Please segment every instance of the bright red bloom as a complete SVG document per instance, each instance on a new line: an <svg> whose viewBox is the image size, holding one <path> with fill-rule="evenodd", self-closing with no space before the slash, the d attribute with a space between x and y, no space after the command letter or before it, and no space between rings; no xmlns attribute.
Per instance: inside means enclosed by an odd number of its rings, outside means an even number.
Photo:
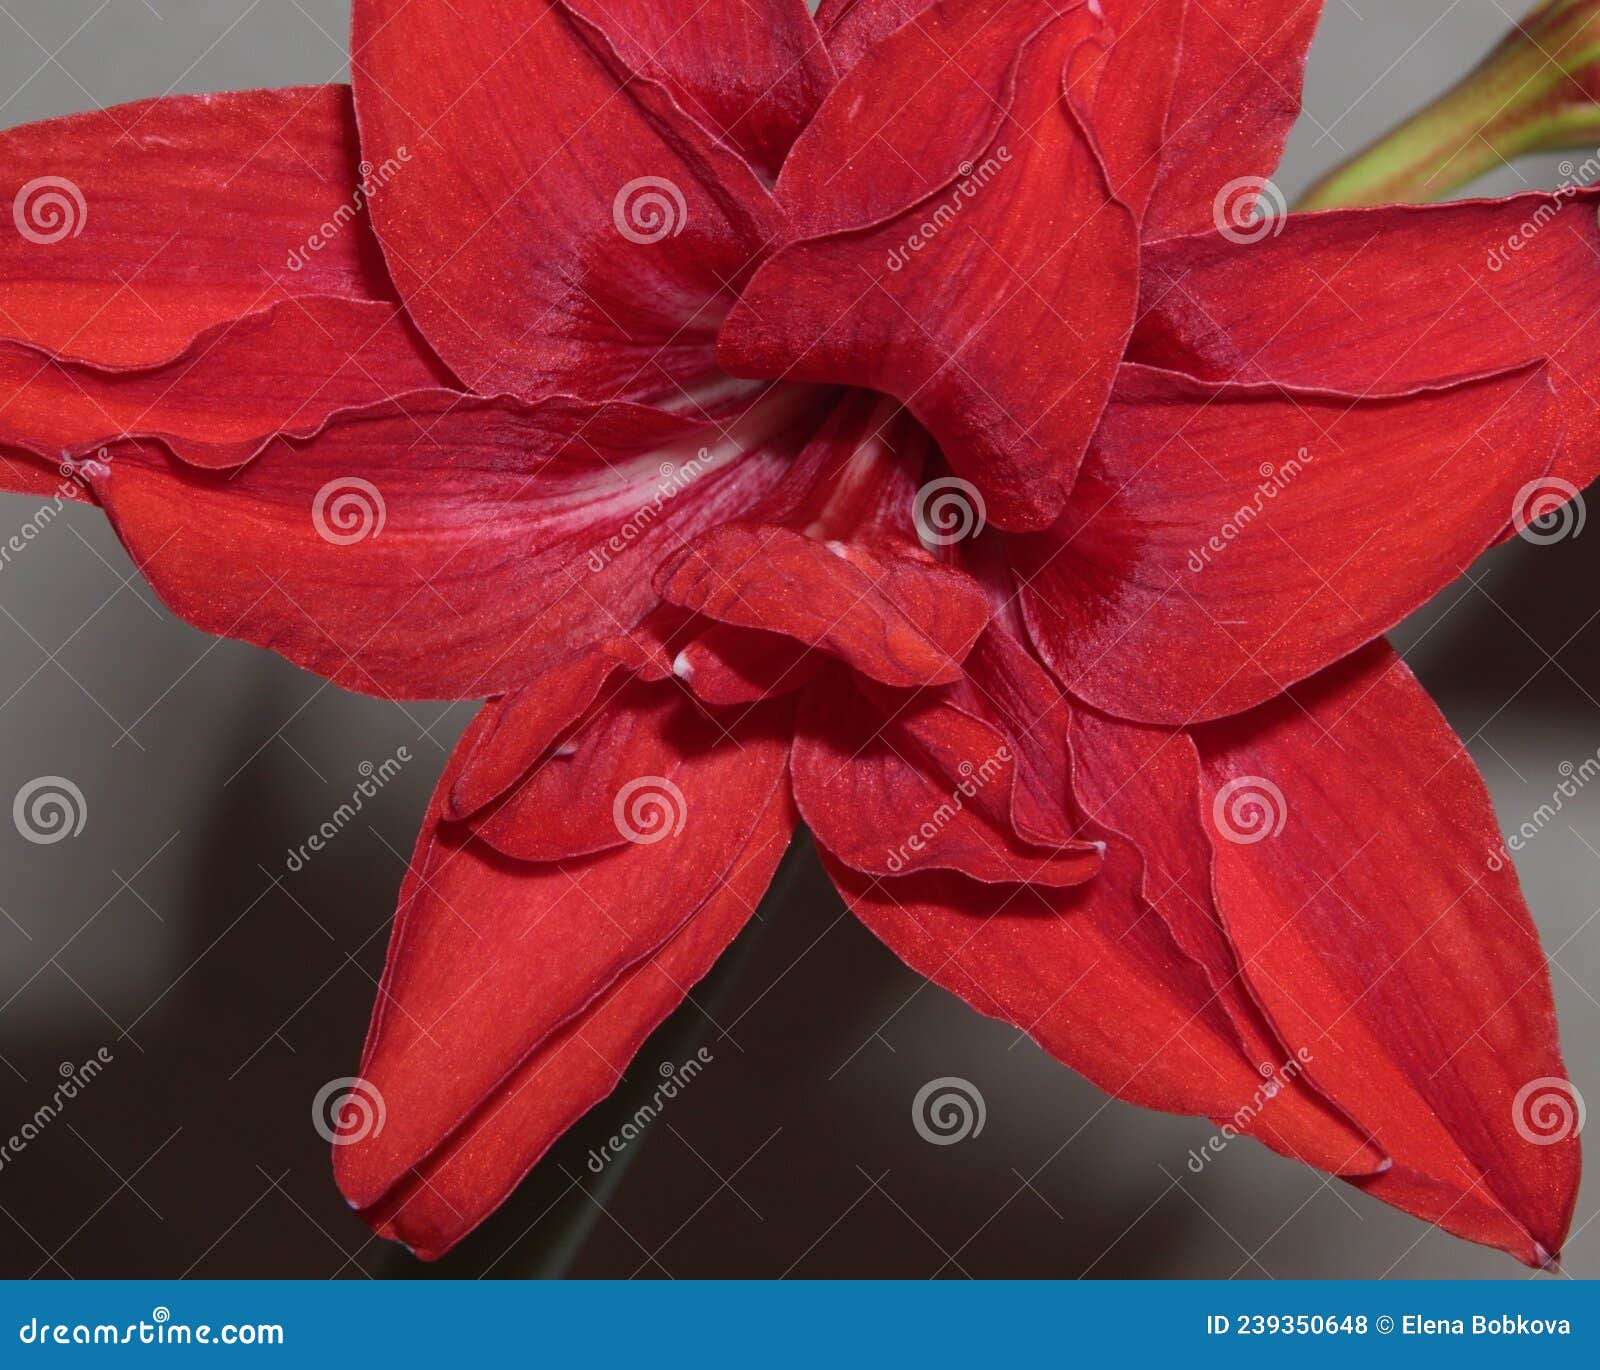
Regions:
<svg viewBox="0 0 1600 1370"><path fill-rule="evenodd" d="M385 1098L387 1126L335 1155L341 1187L377 1230L436 1256L483 1219L619 1072L745 924L802 817L848 904L904 961L1127 1101L1214 1118L1448 1229L1539 1264L1562 1246L1579 1178L1577 1138L1529 1137L1527 1088L1565 1084L1544 960L1472 761L1381 634L1504 534L1530 484L1595 475L1600 238L1590 197L1330 213L1240 227L1218 207L1272 170L1293 117L1318 0L827 0L815 22L800 1L609 0L355 0L352 95L332 88L161 100L0 134L8 187L50 175L80 191L78 231L0 235L0 444L11 489L53 489L64 453L165 602L201 628L263 644L347 687L389 697L488 698L440 779L406 882L361 1073ZM1539 210L1540 231L1497 267L1489 256Z"/></svg>

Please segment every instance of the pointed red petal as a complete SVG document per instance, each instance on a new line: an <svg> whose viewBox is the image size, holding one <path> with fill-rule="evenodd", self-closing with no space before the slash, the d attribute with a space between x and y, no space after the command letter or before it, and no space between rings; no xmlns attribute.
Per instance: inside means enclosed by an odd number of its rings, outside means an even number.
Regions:
<svg viewBox="0 0 1600 1370"><path fill-rule="evenodd" d="M1384 1157L1304 1079L1303 1071L1252 1004L1211 902L1209 838L1199 819L1197 758L1187 738L1100 717L1070 702L1025 648L1014 613L1001 610L966 664L972 687L949 691L951 699L976 716L993 718L1018 759L1010 812L1018 832L1033 840L1082 841L1086 835L1105 838L1110 886L1092 902L1102 918L1113 917L1117 895L1135 900L1145 919L1163 924L1174 948L1191 964L1195 978L1179 979L1194 1015L1220 1010L1229 1023L1226 1041L1255 1070L1257 1083L1244 1120L1229 1114L1218 1120L1234 1128L1247 1121L1254 1136L1285 1154L1344 1173L1369 1173L1385 1165ZM1127 871L1127 848L1135 849L1143 872L1131 890L1117 884ZM984 574L996 592L1010 584L1003 567L991 562ZM1003 1004L1006 999L987 979L978 982ZM1121 1010L1107 1002L1104 1017L1115 1021ZM980 804L994 787L984 787L975 797Z"/></svg>
<svg viewBox="0 0 1600 1370"><path fill-rule="evenodd" d="M1547 1131L1551 1101L1576 1109L1561 1060L1546 965L1513 872L1500 857L1497 825L1481 780L1461 744L1404 664L1380 641L1259 711L1198 730L1206 808L1216 828L1216 889L1222 917L1252 991L1286 1042L1308 1055L1310 1075L1395 1161L1392 1171L1362 1183L1376 1195L1473 1240L1501 1247L1533 1265L1560 1251L1575 1200L1580 1158L1575 1126Z"/></svg>
<svg viewBox="0 0 1600 1370"><path fill-rule="evenodd" d="M443 779L407 877L360 1074L386 1103L386 1127L334 1152L339 1182L351 1204L366 1209L381 1200L480 1119L542 1048L554 1047L557 1033L581 1024L625 974L662 951L750 860L752 843L770 842L770 811L784 783L790 724L783 709L752 712L715 747L685 758L673 782L645 775L613 800L638 836L604 855L561 864L527 864L502 858L454 825L438 825L439 805L454 776ZM508 1178L502 1163L482 1197L490 1205L532 1158L519 1154ZM579 1111L596 1097L591 1082L579 1081L557 1112ZM553 1130L524 1140L547 1145Z"/></svg>
<svg viewBox="0 0 1600 1370"><path fill-rule="evenodd" d="M452 0L355 0L351 61L364 150L371 159L408 147L406 170L373 194L373 221L406 305L433 346L472 389L536 398L553 393L689 402L684 394L727 381L716 373L711 348L730 290L776 230L776 207L744 159L700 128L659 82L631 71L602 30L557 0L480 0L467 20Z"/></svg>
<svg viewBox="0 0 1600 1370"><path fill-rule="evenodd" d="M1258 241L1238 244L1212 233L1155 244L1146 251L1140 326L1133 342L1135 357L1216 379L1261 380L1389 395L1452 376L1481 374L1546 358L1567 430L1551 477L1582 487L1600 473L1600 400L1590 379L1600 371L1600 332L1592 326L1600 301L1598 190L1503 200L1288 216Z"/></svg>
<svg viewBox="0 0 1600 1370"><path fill-rule="evenodd" d="M1519 488L1546 472L1560 438L1560 415L1542 370L1526 370L1393 400L1205 383L1140 367L1126 367L1065 516L1049 533L1018 541L1025 607L1040 650L1068 689L1108 713L1151 722L1183 723L1226 715L1267 699L1386 630L1463 570L1504 528Z"/></svg>
<svg viewBox="0 0 1600 1370"><path fill-rule="evenodd" d="M1182 33L1181 60L1163 146L1162 170L1145 224L1149 237L1194 231L1229 220L1218 218L1242 187L1257 191L1276 168L1292 123L1299 114L1306 55L1322 10L1322 0L1189 0Z"/></svg>
<svg viewBox="0 0 1600 1370"><path fill-rule="evenodd" d="M838 85L785 164L778 191L802 238L763 263L722 329L718 357L734 373L864 385L900 398L933 433L955 470L982 489L992 521L1005 528L1042 527L1058 512L1103 406L1133 319L1138 247L1132 216L1109 198L1096 152L1062 98L1063 69L1072 54L1099 25L1089 9L1007 4L1000 0L945 0L873 48Z"/></svg>
<svg viewBox="0 0 1600 1370"><path fill-rule="evenodd" d="M664 947L629 970L582 1013L532 1054L451 1138L363 1216L381 1235L404 1242L423 1260L441 1256L496 1207L561 1134L614 1088L651 1031L679 1006L753 914L795 829L793 806L785 787L778 787L729 875Z"/></svg>
<svg viewBox="0 0 1600 1370"><path fill-rule="evenodd" d="M1177 945L1201 968L1216 1001L1228 1015L1244 1059L1255 1062L1262 1082L1273 1082L1269 1104L1260 1109L1253 1131L1261 1141L1286 1155L1348 1175L1377 1173L1389 1166L1384 1154L1313 1086L1304 1063L1278 1035L1255 1002L1217 913L1211 890L1211 840L1201 816L1199 758L1190 735L1120 722L1078 707L1072 711L1071 724L1077 794L1094 818L1122 835L1137 848L1143 863L1142 892L1152 914L1165 924Z"/></svg>
<svg viewBox="0 0 1600 1370"><path fill-rule="evenodd" d="M58 355L109 366L146 366L172 359L205 329L301 295L392 300L393 292L368 227L350 92L341 86L167 97L0 132L0 163L8 187L32 188L17 198L16 215L31 231L0 233L0 334ZM369 172L368 182L401 166L390 149Z"/></svg>
<svg viewBox="0 0 1600 1370"><path fill-rule="evenodd" d="M373 404L414 390L452 385L449 375L429 353L396 306L388 303L310 297L277 304L265 312L209 328L175 361L148 369L111 372L45 358L31 348L0 342L0 437L48 456L79 455L126 436L157 438L186 461L212 468L242 464L274 434L310 435L339 411Z"/></svg>
<svg viewBox="0 0 1600 1370"><path fill-rule="evenodd" d="M145 446L119 445L93 484L143 573L173 610L206 631L260 643L349 688L392 697L466 698L509 691L536 681L545 671L634 627L656 606L650 576L667 551L754 503L786 467L793 445L784 426L806 420L783 398L724 435L638 406L549 401L539 406L426 391L395 404L344 416L305 442L276 440L248 466L228 476L195 471Z"/></svg>
<svg viewBox="0 0 1600 1370"><path fill-rule="evenodd" d="M1267 1141L1280 1135L1290 1115L1273 1116L1285 1084L1293 1082L1298 1065L1280 1071L1276 1087L1241 1050L1236 1033L1199 967L1188 959L1138 898L1140 864L1128 844L1113 838L1102 875L1072 889L984 886L942 874L879 881L824 856L828 871L852 910L909 966L988 1016L999 1018L1035 1039L1043 1049L1119 1099L1166 1111L1204 1115ZM1372 1154L1331 1116L1294 1134L1300 1155L1328 1170L1359 1169Z"/></svg>

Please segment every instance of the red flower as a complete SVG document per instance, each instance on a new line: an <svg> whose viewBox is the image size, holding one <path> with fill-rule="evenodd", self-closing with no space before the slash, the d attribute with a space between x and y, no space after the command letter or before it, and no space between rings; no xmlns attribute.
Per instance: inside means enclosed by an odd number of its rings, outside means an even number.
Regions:
<svg viewBox="0 0 1600 1370"><path fill-rule="evenodd" d="M201 628L263 644L347 687L389 697L488 698L440 781L409 871L361 1074L384 1099L386 1126L335 1152L341 1187L377 1230L436 1256L482 1219L617 1075L745 924L802 816L849 906L909 964L1127 1101L1213 1118L1448 1229L1539 1264L1561 1248L1578 1184L1577 1138L1537 1134L1528 1111L1564 1083L1545 964L1480 779L1457 738L1380 635L1509 530L1518 503L1596 474L1594 196L1239 220L1230 199L1264 191L1296 107L1316 0L828 0L814 24L801 1L586 0L356 0L351 94L336 87L163 100L14 130L0 138L20 232L0 237L0 431L11 489L53 490L63 453L167 604Z"/></svg>

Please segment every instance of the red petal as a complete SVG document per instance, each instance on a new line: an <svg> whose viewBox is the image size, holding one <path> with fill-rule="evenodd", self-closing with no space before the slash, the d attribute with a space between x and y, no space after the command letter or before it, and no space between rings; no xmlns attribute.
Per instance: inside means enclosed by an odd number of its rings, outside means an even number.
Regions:
<svg viewBox="0 0 1600 1370"><path fill-rule="evenodd" d="M896 29L932 6L936 0L822 0L817 9L816 24L823 34L837 71L842 75L850 70L873 47Z"/></svg>
<svg viewBox="0 0 1600 1370"><path fill-rule="evenodd" d="M781 709L750 714L714 748L684 759L673 787L647 776L668 826L640 828L641 838L604 855L560 864L527 864L503 859L454 825L438 825L439 806L454 778L448 774L441 782L404 886L389 955L360 1073L386 1102L387 1126L335 1152L339 1183L352 1204L363 1209L380 1201L520 1080L517 1073L617 985L623 975L666 947L751 858L751 844L770 839L770 812L784 783L790 724ZM581 1082L557 1111L588 1107L593 1087ZM489 1177L484 1207L495 1201L512 1171ZM630 820L653 801L638 790L626 800Z"/></svg>
<svg viewBox="0 0 1600 1370"><path fill-rule="evenodd" d="M1029 647L1004 540L992 535L964 540L958 548L962 563L984 587L992 606L989 623L963 664L963 678L941 695L947 704L1005 735L1017 760L1007 820L1024 840L1048 847L1084 843L1084 817L1073 796L1069 702Z"/></svg>
<svg viewBox="0 0 1600 1370"><path fill-rule="evenodd" d="M981 487L991 519L1005 528L1042 527L1057 514L1109 391L1133 318L1138 249L1131 215L1110 202L1094 149L1062 100L1062 68L1098 22L1085 7L1057 18L1052 8L990 0L946 0L880 43L841 81L786 162L778 191L804 237L763 264L723 326L718 355L734 373L860 384L898 397L933 432L955 470Z"/></svg>
<svg viewBox="0 0 1600 1370"><path fill-rule="evenodd" d="M159 439L188 462L215 467L241 464L274 434L309 435L340 410L370 405L417 389L448 386L451 378L426 349L394 304L313 297L278 303L266 312L212 327L197 338L178 360L147 370L109 372L46 358L30 348L0 342L0 436L48 456L85 453L127 435Z"/></svg>
<svg viewBox="0 0 1600 1370"><path fill-rule="evenodd" d="M920 16L877 45L866 61L839 83L794 147L780 174L777 195L788 216L791 237L810 238L862 228L889 220L973 170L1006 125L1008 107L1016 100L1021 48L1033 47L1031 66L1048 67L1048 56L1040 57L1040 32L1063 29L1052 4L1017 3L1013 0L979 0L967 5L937 0L921 7ZM1087 16L1078 16L1070 26L1070 37L1080 42L1095 26ZM1055 67L1058 79L1065 59Z"/></svg>
<svg viewBox="0 0 1600 1370"><path fill-rule="evenodd" d="M1570 1221L1579 1176L1577 1135L1540 1135L1539 1092L1574 1103L1560 1057L1546 965L1513 872L1498 855L1501 841L1484 786L1465 750L1402 662L1380 641L1256 713L1198 730L1206 809L1216 826L1216 887L1221 914L1253 992L1287 1043L1308 1054L1310 1075L1394 1160L1392 1171L1362 1183L1376 1195L1474 1240L1499 1246L1534 1265L1559 1252Z"/></svg>
<svg viewBox="0 0 1600 1370"><path fill-rule="evenodd" d="M1073 53L1065 78L1066 94L1084 121L1104 161L1110 189L1141 221L1163 167L1168 135L1168 110L1177 76L1187 0L1100 0L1108 24Z"/></svg>
<svg viewBox="0 0 1600 1370"><path fill-rule="evenodd" d="M131 445L116 448L94 487L141 569L173 610L204 630L263 644L345 686L391 697L464 698L516 690L578 653L632 629L656 606L650 578L662 555L706 527L741 513L781 474L804 435L806 395L778 395L724 436L649 409L552 401L536 406L429 391L367 412L343 416L307 442L275 440L255 461L227 478L189 469L156 451Z"/></svg>
<svg viewBox="0 0 1600 1370"><path fill-rule="evenodd" d="M329 86L166 98L35 124L0 133L0 163L8 190L23 184L34 189L14 206L31 233L0 232L0 333L61 356L109 366L146 366L172 359L205 329L301 295L390 300L394 295L367 225L349 89ZM382 159L370 180L399 166Z"/></svg>
<svg viewBox="0 0 1600 1370"><path fill-rule="evenodd" d="M534 1052L456 1134L365 1216L380 1234L404 1242L424 1260L442 1255L496 1207L566 1129L617 1085L624 1070L650 1034L684 999L753 914L794 831L795 817L787 791L779 786L728 877L663 948L622 975L591 1006Z"/></svg>
<svg viewBox="0 0 1600 1370"><path fill-rule="evenodd" d="M849 393L817 436L749 520L717 527L693 540L658 576L662 598L727 624L785 634L810 649L824 650L884 684L914 687L958 678L962 658L980 632L989 612L981 589L965 574L935 559L916 540L917 481L926 461L927 437L917 426L896 417L894 405L857 390Z"/></svg>
<svg viewBox="0 0 1600 1370"><path fill-rule="evenodd" d="M1108 25L1093 34L1074 52L1065 75L1065 91L1108 162L1108 177L1115 193L1141 217L1161 166L1161 155L1171 93L1176 77L1187 0L1098 0ZM817 17L838 71L846 72L889 34L930 8L935 0L824 0Z"/></svg>
<svg viewBox="0 0 1600 1370"><path fill-rule="evenodd" d="M603 644L603 652L641 680L658 681L674 676L674 658L693 632L694 617L674 604L659 604L635 627L619 634Z"/></svg>
<svg viewBox="0 0 1600 1370"><path fill-rule="evenodd" d="M898 701L892 712L880 712L857 694L844 677L830 675L813 684L802 698L793 761L795 796L802 816L827 851L856 870L880 876L932 870L959 871L986 883L1073 885L1092 877L1102 863L1099 847L1083 839L1057 847L1034 844L1017 835L1010 820L1018 765L1009 737L933 697Z"/></svg>
<svg viewBox="0 0 1600 1370"><path fill-rule="evenodd" d="M990 724L1007 737L1016 756L1016 780L1011 799L1009 820L1021 837L1039 845L1054 845L1081 842L1082 817L1073 803L1067 703L1053 680L1031 655L1008 621L1015 611L997 614L964 663L965 680L947 693L950 705Z"/></svg>
<svg viewBox="0 0 1600 1370"><path fill-rule="evenodd" d="M1050 831L1081 844L1085 834L1106 837L1112 881L1120 880L1130 845L1142 860L1142 876L1134 894L1147 917L1164 923L1173 943L1203 977L1209 997L1192 1002L1194 1012L1219 1006L1230 1022L1231 1047L1256 1068L1257 1088L1272 1102L1253 1101L1249 1129L1263 1142L1286 1154L1345 1173L1370 1173L1387 1162L1305 1079L1302 1071L1250 1001L1211 901L1209 838L1199 819L1197 756L1187 737L1106 719L1071 704L1027 651L1011 625L1013 615L1001 612L966 662L972 689L949 692L961 707L996 718L1019 762L1010 806L1017 831L1037 841ZM1088 825L1075 800L1080 798L1093 818ZM998 591L1008 578L990 574ZM1107 1017L1116 1018L1121 1010L1108 1006ZM1231 1113L1219 1121L1237 1127Z"/></svg>
<svg viewBox="0 0 1600 1370"><path fill-rule="evenodd" d="M771 180L775 178L787 152L836 80L832 63L804 0L767 0L758 10L743 0L567 0L571 9L605 32L631 70L661 82L703 128L735 150Z"/></svg>
<svg viewBox="0 0 1600 1370"><path fill-rule="evenodd" d="M1182 33L1181 60L1164 141L1162 170L1145 226L1149 237L1197 230L1218 223L1219 203L1229 202L1230 181L1256 188L1275 170L1291 126L1299 113L1306 55L1322 10L1322 0L1189 0Z"/></svg>
<svg viewBox="0 0 1600 1370"><path fill-rule="evenodd" d="M699 698L715 706L735 706L795 691L808 684L827 659L794 639L766 631L740 628L713 622L700 630L674 661L674 671Z"/></svg>
<svg viewBox="0 0 1600 1370"><path fill-rule="evenodd" d="M1138 898L1140 865L1128 844L1113 838L1102 874L1072 889L980 885L941 874L879 881L824 857L829 873L854 911L907 965L988 1015L1008 1022L1035 1039L1046 1051L1120 1099L1161 1110L1206 1115L1266 1141L1276 1137L1288 1114L1273 1118L1281 1096L1239 1047L1237 1035L1200 968L1186 957ZM1361 1168L1365 1153L1358 1139L1326 1118L1320 1128L1305 1130L1302 1154L1327 1169Z"/></svg>
<svg viewBox="0 0 1600 1370"><path fill-rule="evenodd" d="M65 501L95 503L93 492L88 481L73 463L49 462L34 453L0 444L0 491L28 495L46 495Z"/></svg>
<svg viewBox="0 0 1600 1370"><path fill-rule="evenodd" d="M1177 66L1186 0L1098 0L1109 24L1074 53L1064 84L1077 112L1091 125L1102 153L1110 154L1109 176L1117 193L1140 215L1160 168L1161 142ZM869 51L893 31L929 9L936 0L823 0L816 18L839 73L847 72Z"/></svg>
<svg viewBox="0 0 1600 1370"><path fill-rule="evenodd" d="M1600 372L1600 333L1591 325L1600 305L1600 232L1594 219L1600 191L1566 191L1557 196L1292 216L1277 222L1276 235L1238 245L1217 234L1177 239L1147 249L1141 323L1133 344L1137 357L1209 377L1331 387L1376 394L1401 393L1444 377L1480 374L1546 358L1567 430L1552 476L1583 487L1600 473L1600 403L1590 379Z"/></svg>
<svg viewBox="0 0 1600 1370"><path fill-rule="evenodd" d="M1065 516L1048 534L1019 541L1018 564L1027 581L1023 600L1039 649L1068 689L1103 710L1127 718L1173 723L1218 717L1258 704L1384 631L1465 569L1505 525L1518 489L1547 470L1560 436L1560 416L1542 370L1527 370L1393 400L1204 383L1139 367L1126 367Z"/></svg>
<svg viewBox="0 0 1600 1370"><path fill-rule="evenodd" d="M504 795L594 702L617 663L598 648L555 665L534 684L487 703L478 716L474 745L461 751L459 770L442 809L446 820L464 819Z"/></svg>
<svg viewBox="0 0 1600 1370"><path fill-rule="evenodd" d="M404 145L411 153L404 171L373 195L374 224L406 304L431 343L472 389L538 398L551 393L688 402L684 393L727 382L715 370L711 348L730 290L776 229L776 207L744 159L707 135L657 81L631 72L602 32L558 0L480 0L466 20L452 0L357 0L354 8L352 62L364 150L370 158Z"/></svg>
<svg viewBox="0 0 1600 1370"><path fill-rule="evenodd" d="M729 524L702 535L661 584L662 596L724 622L783 633L810 647L826 650L869 676L889 684L913 687L956 678L961 660L984 624L981 600L958 573L927 558L884 558L863 547L821 542L781 527Z"/></svg>
<svg viewBox="0 0 1600 1370"><path fill-rule="evenodd" d="M1191 736L1110 719L1081 708L1071 711L1071 734L1076 767L1076 792L1094 819L1120 834L1136 847L1143 862L1142 893L1153 915L1162 920L1179 948L1202 970L1216 1002L1225 1010L1244 1058L1255 1063L1262 1081L1277 1081L1271 1100L1256 1119L1255 1136L1283 1154L1348 1175L1386 1170L1388 1158L1315 1088L1301 1062L1279 1037L1252 998L1233 949L1223 931L1211 891L1211 840L1201 816L1199 758Z"/></svg>
<svg viewBox="0 0 1600 1370"><path fill-rule="evenodd" d="M472 820L474 832L497 851L524 861L558 861L612 849L634 839L631 821L618 797L640 775L663 783L650 789L675 789L703 755L713 752L728 735L729 727L697 707L677 681L629 684L606 692L591 719L529 770L501 802ZM656 816L647 812L640 821Z"/></svg>

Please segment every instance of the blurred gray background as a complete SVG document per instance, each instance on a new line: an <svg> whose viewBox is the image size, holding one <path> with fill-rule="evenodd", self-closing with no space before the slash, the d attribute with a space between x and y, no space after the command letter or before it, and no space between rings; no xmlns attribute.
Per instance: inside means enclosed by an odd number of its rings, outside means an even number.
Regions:
<svg viewBox="0 0 1600 1370"><path fill-rule="evenodd" d="M33 847L0 822L0 1135L33 1114L68 1067L106 1049L112 1064L26 1151L0 1167L0 1243L5 1273L22 1276L401 1276L435 1273L721 1276L1518 1277L1510 1259L1469 1246L1242 1141L1194 1177L1184 1160L1213 1128L1112 1103L1032 1047L910 976L811 877L699 998L710 1015L675 1023L638 1058L636 1081L706 1041L716 1060L600 1184L582 1166L587 1147L611 1134L634 1105L613 1100L452 1260L429 1271L372 1237L340 1201L310 1111L318 1087L355 1069L401 871L429 788L473 706L402 708L344 694L261 651L199 636L159 608L96 512L72 511L0 572L0 796L43 774L71 777L87 797L88 826L75 842ZM1600 527L1570 542L1501 548L1396 635L1488 774L1504 826L1516 827L1600 741ZM344 0L0 0L0 127L160 93L343 80ZM1306 110L1280 180L1290 194L1465 70L1521 12L1489 0L1331 0L1313 55ZM1551 958L1567 1058L1581 1092L1600 1101L1600 786L1530 844L1520 868ZM977 1082L989 1105L986 1130L959 1147L925 1146L910 1127L910 1100L923 1082L948 1074ZM404 745L416 759L355 825L296 874L285 855L351 794L362 762L380 763ZM1590 1173L1566 1259L1568 1276L1600 1275L1600 1185ZM1491 193L1557 184L1556 158L1525 162L1485 183ZM40 501L0 496L0 534L18 529Z"/></svg>

